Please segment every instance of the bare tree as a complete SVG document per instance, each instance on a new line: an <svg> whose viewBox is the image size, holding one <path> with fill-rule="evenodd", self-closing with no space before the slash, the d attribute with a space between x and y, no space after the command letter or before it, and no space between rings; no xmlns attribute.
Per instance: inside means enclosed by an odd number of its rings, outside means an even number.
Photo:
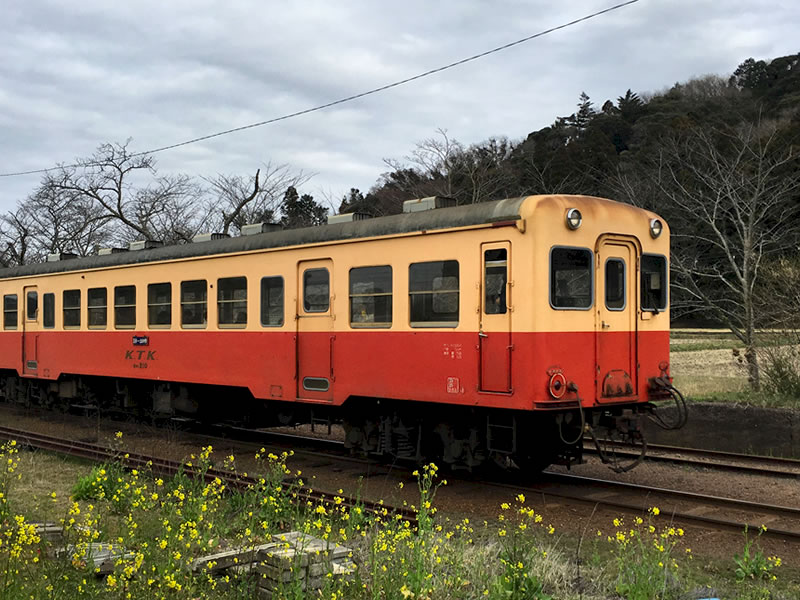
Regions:
<svg viewBox="0 0 800 600"><path fill-rule="evenodd" d="M797 217L800 188L800 156L784 135L779 123L758 121L724 129L693 127L665 143L652 172L660 194L669 211L674 240L673 259L674 285L694 307L706 312L728 327L744 345L750 385L758 391L760 383L756 330L760 324L758 288L765 259L796 250L800 221Z"/></svg>
<svg viewBox="0 0 800 600"><path fill-rule="evenodd" d="M158 239L172 243L188 239L197 228L196 222L198 215L196 205L199 200L198 187L187 175L156 176L155 160L152 156L133 153L128 150L131 139L124 144L102 144L91 157L76 161L76 166L65 166L45 176L42 186L52 192L66 194L72 198L88 201L101 208L110 221L119 226L119 238L123 240L135 238Z"/></svg>
<svg viewBox="0 0 800 600"><path fill-rule="evenodd" d="M9 267L22 265L30 260L30 249L33 226L29 214L18 207L17 210L0 216L0 240L2 244L0 251L0 264L5 267Z"/></svg>
<svg viewBox="0 0 800 600"><path fill-rule="evenodd" d="M394 183L408 194L409 198L422 197L432 195L455 197L459 158L464 152L463 146L457 141L449 137L446 130L441 128L437 130L438 137L429 138L417 143L415 148L409 156L404 157L405 162L394 159L384 159L384 163L391 168L394 175Z"/></svg>
<svg viewBox="0 0 800 600"><path fill-rule="evenodd" d="M267 162L262 168L257 170L253 177L220 174L213 178L206 179L211 188L211 192L215 197L211 204L211 210L214 214L214 227L220 232L228 234L232 228L240 231L242 226L248 223L273 221L285 191L290 187L298 187L311 178L301 172L295 173L286 165L273 165Z"/></svg>
<svg viewBox="0 0 800 600"><path fill-rule="evenodd" d="M31 244L39 258L44 258L44 254L71 252L83 256L90 254L110 240L112 232L108 222L112 219L103 209L86 198L71 192L67 192L46 186L40 186L33 194L20 204L19 211L26 215L31 225Z"/></svg>

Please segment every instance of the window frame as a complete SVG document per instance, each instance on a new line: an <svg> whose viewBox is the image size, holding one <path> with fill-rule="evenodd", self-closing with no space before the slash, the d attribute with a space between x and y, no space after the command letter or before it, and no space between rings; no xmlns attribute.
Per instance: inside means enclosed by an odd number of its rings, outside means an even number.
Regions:
<svg viewBox="0 0 800 600"><path fill-rule="evenodd" d="M108 328L108 287L97 287L95 288L88 288L86 296L87 308L87 325L88 329L97 330L103 330ZM90 304L91 298L91 292L103 291L104 293L105 304L93 306ZM98 311L102 309L103 318L103 325L91 324L91 320L92 311Z"/></svg>
<svg viewBox="0 0 800 600"><path fill-rule="evenodd" d="M383 264L381 265L366 265L355 267L351 267L348 272L348 314L351 328L356 329L389 329L393 327L394 295L394 282L393 278L394 274L392 265ZM364 269L388 269L390 292L366 293L353 294L353 271ZM358 298L367 298L388 297L389 301L388 311L389 321L381 321L353 322L353 297Z"/></svg>
<svg viewBox="0 0 800 600"><path fill-rule="evenodd" d="M179 290L180 316L180 327L183 329L206 329L208 326L208 293L209 287L207 279L195 279L191 280L184 280L180 282ZM184 301L184 284L199 283L202 282L205 286L205 295L203 301ZM204 318L201 323L184 323L184 309L186 305L199 306L203 309Z"/></svg>
<svg viewBox="0 0 800 600"><path fill-rule="evenodd" d="M62 329L67 330L80 329L82 317L81 315L82 289L69 289L62 291ZM77 325L68 325L66 316L68 311L76 311L78 317L77 321L78 321ZM76 292L77 294L77 304L73 306L66 303L66 294Z"/></svg>
<svg viewBox="0 0 800 600"><path fill-rule="evenodd" d="M302 304L304 313L321 315L326 314L331 311L331 277L330 270L326 267L310 267L303 270L302 277ZM309 272L324 271L327 276L327 292L326 297L327 301L324 310L310 309L307 300L307 286L306 277Z"/></svg>
<svg viewBox="0 0 800 600"><path fill-rule="evenodd" d="M51 292L42 294L42 327L45 329L55 329L56 313L56 308L55 293ZM51 319L47 319L49 315Z"/></svg>
<svg viewBox="0 0 800 600"><path fill-rule="evenodd" d="M25 292L25 304L24 313L26 322L34 322L38 321L39 309L39 297L38 290L35 289ZM33 297L33 316L31 316L31 297Z"/></svg>
<svg viewBox="0 0 800 600"><path fill-rule="evenodd" d="M147 288L147 326L151 329L170 329L172 325L173 315L173 310L172 303L173 299L172 292L172 282L160 282L158 283L148 283ZM169 291L169 302L153 302L151 299L151 291L157 286L166 286ZM155 312L154 309L159 310L164 307L168 307L168 311L169 319L168 323L154 323L151 315Z"/></svg>
<svg viewBox="0 0 800 600"><path fill-rule="evenodd" d="M114 286L114 329L136 329L136 302L137 292L136 285L127 284L129 285ZM118 309L129 309L133 308L133 322L120 324L119 322ZM118 295L121 290L127 291L132 288L133 290L133 304L118 304Z"/></svg>
<svg viewBox="0 0 800 600"><path fill-rule="evenodd" d="M460 263L458 259L450 258L451 259L429 260L409 263L408 270L408 320L410 328L442 328L453 329L458 327L460 323L460 309L461 295L460 291L461 277ZM457 297L456 321L413 321L411 318L412 304L412 295L430 294L433 302L433 296L438 293L449 294L455 293ZM456 290L422 290L412 291L412 275L411 271L413 266L437 263L452 263L456 263L457 269L457 276L458 286Z"/></svg>
<svg viewBox="0 0 800 600"><path fill-rule="evenodd" d="M261 327L282 327L285 323L286 301L286 290L285 281L283 276L263 276L259 283L260 302L259 307L259 319ZM280 323L271 323L265 322L264 318L265 314L264 310L265 306L269 309L269 304L265 305L264 283L268 280L279 280L281 287L281 305L280 303L281 312ZM269 310L267 310L266 316L269 317Z"/></svg>
<svg viewBox="0 0 800 600"><path fill-rule="evenodd" d="M647 253L643 252L640 257L639 262L639 280L640 278L639 292L641 296L640 303L640 309L643 313L648 312L657 314L668 310L669 306L669 273L670 267L667 255L656 253ZM663 285L664 293L664 304L663 308L659 307L644 307L645 297L644 288L645 282L644 280L643 259L648 256L662 259L664 267L663 273L664 279Z"/></svg>
<svg viewBox="0 0 800 600"><path fill-rule="evenodd" d="M19 299L18 294L3 294L3 330L17 330L19 327ZM7 320L7 315L14 313L14 322L13 326L9 326ZM7 300L12 298L14 299L15 307L11 309L6 308Z"/></svg>
<svg viewBox="0 0 800 600"><path fill-rule="evenodd" d="M554 310L588 311L593 309L595 302L595 254L593 250L587 247L560 245L555 245L550 248L548 256L548 300L550 307ZM584 307L563 307L554 305L553 300L553 252L560 249L571 250L579 250L588 252L590 257L589 263L590 281L590 287L589 294L590 302L588 306Z"/></svg>
<svg viewBox="0 0 800 600"><path fill-rule="evenodd" d="M603 275L604 285L604 305L607 311L620 312L626 310L628 303L628 284L627 277L628 267L627 262L622 258L614 256L615 257L608 257L605 262ZM623 302L622 307L611 307L608 303L608 288L607 273L608 263L613 261L621 263L623 266L622 274L623 292L622 298Z"/></svg>
<svg viewBox="0 0 800 600"><path fill-rule="evenodd" d="M509 280L509 253L507 248L488 248L483 251L483 269L481 286L482 286L482 305L483 314L488 316L497 315L505 315L509 312L507 291ZM502 310L492 311L487 310L491 306L498 306L493 302L490 303L488 284L488 268L501 266L501 262L504 267L504 277L499 296L502 301ZM491 252L498 252L498 251L505 252L506 258L502 260L495 260L487 261L486 255Z"/></svg>
<svg viewBox="0 0 800 600"><path fill-rule="evenodd" d="M246 328L249 320L248 309L248 278L244 275L229 277L224 277L216 279L217 291L217 326L222 329L234 328L239 329ZM223 290L223 283L233 282L237 280L244 280L244 288L233 288L233 291L244 289L244 299L224 299L221 297ZM223 307L232 306L232 311L233 321L221 321L224 313ZM244 303L244 322L237 322L236 318L240 313L236 311L235 305Z"/></svg>

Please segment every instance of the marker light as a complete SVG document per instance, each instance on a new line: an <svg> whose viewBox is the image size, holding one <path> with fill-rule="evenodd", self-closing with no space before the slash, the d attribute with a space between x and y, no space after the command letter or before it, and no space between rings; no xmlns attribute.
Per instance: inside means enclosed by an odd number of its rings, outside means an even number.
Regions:
<svg viewBox="0 0 800 600"><path fill-rule="evenodd" d="M658 219L651 219L650 224L650 233L653 238L657 238L661 235L663 228L662 222Z"/></svg>
<svg viewBox="0 0 800 600"><path fill-rule="evenodd" d="M579 210L575 208L572 208L567 211L566 216L566 223L569 229L574 230L578 229L582 222L582 216Z"/></svg>

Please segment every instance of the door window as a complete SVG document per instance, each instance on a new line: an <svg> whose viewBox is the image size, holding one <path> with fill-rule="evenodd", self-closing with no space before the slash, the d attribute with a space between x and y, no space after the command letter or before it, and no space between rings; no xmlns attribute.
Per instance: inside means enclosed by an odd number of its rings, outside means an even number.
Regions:
<svg viewBox="0 0 800 600"><path fill-rule="evenodd" d="M506 314L507 310L506 288L507 282L507 249L493 249L485 251L484 256L484 266L485 270L484 277L485 294L484 295L484 310L485 314Z"/></svg>
<svg viewBox="0 0 800 600"><path fill-rule="evenodd" d="M38 306L38 292L34 291L28 291L26 297L26 316L27 320L32 321L37 320Z"/></svg>
<svg viewBox="0 0 800 600"><path fill-rule="evenodd" d="M324 313L329 310L330 302L330 282L329 273L326 268L307 269L303 275L303 286L304 290L303 297L304 311L310 313Z"/></svg>
<svg viewBox="0 0 800 600"><path fill-rule="evenodd" d="M606 261L605 270L605 288L606 296L605 301L607 310L612 310L619 311L624 309L626 304L626 270L624 260L617 258L610 258Z"/></svg>

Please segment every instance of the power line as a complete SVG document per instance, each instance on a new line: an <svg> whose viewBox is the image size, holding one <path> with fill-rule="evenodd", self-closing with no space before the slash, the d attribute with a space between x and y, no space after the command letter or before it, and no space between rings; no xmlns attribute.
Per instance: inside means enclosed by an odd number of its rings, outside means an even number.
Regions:
<svg viewBox="0 0 800 600"><path fill-rule="evenodd" d="M238 132L271 124L307 114L319 111L391 89L456 67L513 47L535 39L625 7L638 2L640 0L629 0L571 21L494 48L389 84L378 87L317 106L266 120L194 138L181 142L131 154L130 158L153 154L189 145ZM44 173L63 168L76 168L82 166L92 166L92 163L73 164L33 170L5 173L0 173L0 177L8 177Z"/></svg>

